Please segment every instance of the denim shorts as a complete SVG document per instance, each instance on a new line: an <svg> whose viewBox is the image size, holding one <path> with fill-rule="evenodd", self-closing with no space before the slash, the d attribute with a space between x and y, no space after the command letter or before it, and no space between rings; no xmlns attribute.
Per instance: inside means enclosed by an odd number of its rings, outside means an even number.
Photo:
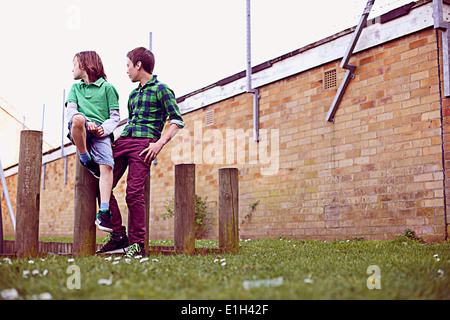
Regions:
<svg viewBox="0 0 450 320"><path fill-rule="evenodd" d="M86 141L90 155L97 164L102 165L100 164L109 165L114 170L114 161L112 149L110 136L104 137L98 137L94 134L89 132L87 128L87 120L85 116ZM68 137L73 144L76 145L71 136L71 131L72 121L69 121L68 127L69 131ZM101 124L96 123L98 127ZM77 113L83 115L82 113Z"/></svg>

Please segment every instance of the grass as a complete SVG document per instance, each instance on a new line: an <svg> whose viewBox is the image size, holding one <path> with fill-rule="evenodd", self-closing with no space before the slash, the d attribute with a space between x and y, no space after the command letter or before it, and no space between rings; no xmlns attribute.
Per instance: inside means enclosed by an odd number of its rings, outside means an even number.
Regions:
<svg viewBox="0 0 450 320"><path fill-rule="evenodd" d="M72 243L73 241L73 237L39 237L39 241L48 242L55 242L68 243ZM104 238L105 237L96 237L96 242L97 244L101 244L103 242ZM15 240L15 237L13 236L4 236L4 239L7 240Z"/></svg>
<svg viewBox="0 0 450 320"><path fill-rule="evenodd" d="M104 255L85 258L75 258L73 262L67 257L52 255L42 259L12 259L11 263L0 257L0 293L13 287L18 293L17 299L29 299L48 297L57 299L267 299L450 299L450 243L423 244L404 237L391 241L367 241L345 240L328 242L307 240L265 239L240 241L239 254L208 255L188 256L150 256L148 260L132 259L128 264L124 259L108 261ZM381 289L367 289L367 268L372 265L379 266ZM204 247L217 247L217 240L201 240L196 245ZM67 284L76 284L75 278L78 267L80 289L70 289ZM172 240L151 241L151 245L173 245ZM106 284L99 284L99 279L106 279ZM51 295L40 295L47 292Z"/></svg>

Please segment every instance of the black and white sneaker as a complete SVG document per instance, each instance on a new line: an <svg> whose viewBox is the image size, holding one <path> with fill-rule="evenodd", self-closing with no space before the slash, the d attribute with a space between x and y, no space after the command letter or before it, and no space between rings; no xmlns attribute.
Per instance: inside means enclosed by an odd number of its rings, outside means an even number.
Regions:
<svg viewBox="0 0 450 320"><path fill-rule="evenodd" d="M143 243L134 243L129 246L128 246L125 258L129 259L135 257L141 257L146 256L145 247Z"/></svg>
<svg viewBox="0 0 450 320"><path fill-rule="evenodd" d="M96 220L95 223L98 227L100 230L108 232L113 232L113 230L111 220L111 212L108 210L99 210L96 216Z"/></svg>
<svg viewBox="0 0 450 320"><path fill-rule="evenodd" d="M99 179L100 177L100 169L98 164L91 158L89 158L89 159L86 163L80 160L80 163L93 174L95 178Z"/></svg>
<svg viewBox="0 0 450 320"><path fill-rule="evenodd" d="M107 243L99 250L95 253L117 254L125 254L127 250L128 246L128 238L126 234L124 233L118 233L112 232L110 235L109 233L105 239Z"/></svg>

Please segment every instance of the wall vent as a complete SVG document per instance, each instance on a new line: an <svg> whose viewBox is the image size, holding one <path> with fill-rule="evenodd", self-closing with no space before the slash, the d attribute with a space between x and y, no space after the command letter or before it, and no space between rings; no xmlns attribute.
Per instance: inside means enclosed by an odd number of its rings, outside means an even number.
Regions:
<svg viewBox="0 0 450 320"><path fill-rule="evenodd" d="M205 112L205 125L206 127L213 126L214 124L214 109L210 109Z"/></svg>
<svg viewBox="0 0 450 320"><path fill-rule="evenodd" d="M324 90L327 90L335 88L337 86L336 69L332 69L324 72Z"/></svg>

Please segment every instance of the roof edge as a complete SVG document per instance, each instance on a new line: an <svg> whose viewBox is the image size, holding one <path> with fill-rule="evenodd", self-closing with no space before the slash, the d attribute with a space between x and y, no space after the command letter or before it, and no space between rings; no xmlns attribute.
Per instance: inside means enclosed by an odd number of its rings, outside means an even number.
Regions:
<svg viewBox="0 0 450 320"><path fill-rule="evenodd" d="M252 67L252 74L256 73L269 68L274 64L322 45L352 33L356 30L356 26L353 26L337 33L307 45L295 50ZM378 22L382 24L396 19L406 15L413 9L433 1L434 0L421 0L417 1L413 1L407 4L392 10L378 17L368 20L366 26ZM212 84L199 89L179 97L175 100L179 103L184 101L188 98L215 87L219 86L223 86L227 84L246 77L246 72L245 70L222 79ZM443 0L446 1L450 1L450 0Z"/></svg>

